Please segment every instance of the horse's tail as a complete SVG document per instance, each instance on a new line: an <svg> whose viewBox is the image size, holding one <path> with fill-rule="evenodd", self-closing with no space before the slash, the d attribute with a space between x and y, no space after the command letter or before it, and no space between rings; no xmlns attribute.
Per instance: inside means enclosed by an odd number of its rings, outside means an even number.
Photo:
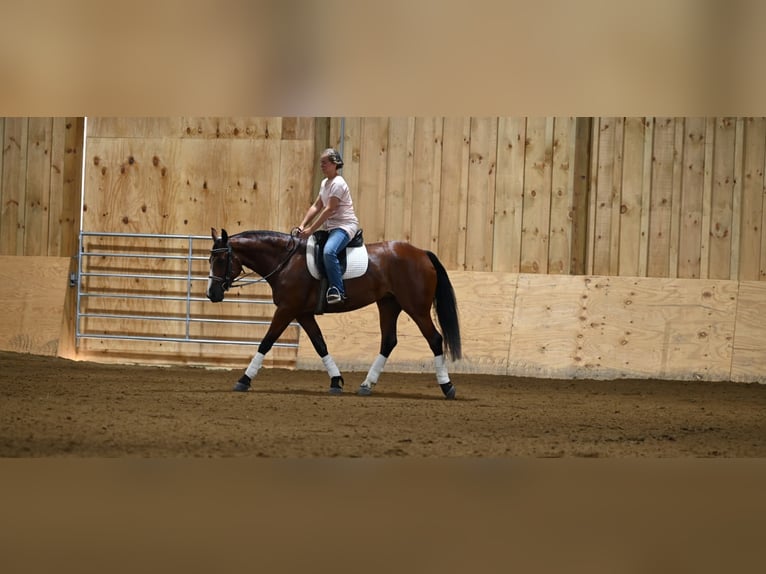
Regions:
<svg viewBox="0 0 766 574"><path fill-rule="evenodd" d="M434 253L427 250L427 254L437 273L437 280L434 304L438 321L442 329L445 346L453 360L460 359L462 355L459 321L456 299L454 290L445 268Z"/></svg>

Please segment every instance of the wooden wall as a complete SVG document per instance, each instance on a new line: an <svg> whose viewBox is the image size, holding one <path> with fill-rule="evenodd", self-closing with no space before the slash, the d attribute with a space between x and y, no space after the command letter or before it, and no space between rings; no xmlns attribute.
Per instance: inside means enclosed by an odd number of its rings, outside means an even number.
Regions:
<svg viewBox="0 0 766 574"><path fill-rule="evenodd" d="M577 118L500 118L332 118L331 142L344 148L344 177L349 180L368 239L403 238L438 253L448 269L553 274L583 274L640 277L762 280L766 272L763 196L766 118L671 118L651 117Z"/></svg>
<svg viewBox="0 0 766 574"><path fill-rule="evenodd" d="M599 284L609 277L611 293L638 289L650 312L655 300L668 301L666 291L678 294L681 307L691 307L710 280L727 293L735 292L739 344L701 356L689 355L688 373L723 373L749 380L766 371L758 312L766 293L757 286L765 275L764 220L766 118L557 117L219 118L169 118L88 118L83 228L90 231L207 235L211 227L225 227L231 233L255 227L287 231L299 221L318 190L317 154L328 145L342 148L349 182L367 241L403 239L436 252L448 269L473 286L462 286L462 307L486 316L487 305L494 309L491 329L467 316L468 349L486 345L469 369L516 368L510 337L526 336L525 315L513 314L520 297L558 298L561 293L575 298L550 316L536 302L533 324L549 325L548 333L597 347L608 360L586 362L599 369L612 369L625 349L610 332L638 313L616 297L606 299L598 322L607 330L573 333L567 305L588 292L584 280ZM83 118L4 118L2 124L0 255L76 255ZM210 349L184 343L159 345L109 340L83 343L79 356L120 361L212 362ZM540 361L532 371L550 375L576 371L560 371L561 351L536 354L517 342L515 349ZM203 302L199 313L234 317L250 311L236 304L206 308ZM251 348L233 347L225 352L229 364L240 364L252 354ZM171 285L128 283L113 288L169 292ZM728 332L728 306L704 332ZM629 338L629 349L654 348L655 336ZM273 364L290 365L296 354L284 350L273 353ZM137 264L103 258L95 263L107 269ZM669 324L697 329L684 313ZM475 290L482 285L499 297L491 303ZM207 326L201 332L226 336L228 327ZM716 356L718 366L694 367ZM163 332L167 323L147 326L153 332ZM109 245L103 240L91 240L87 248ZM72 289L66 307L73 321ZM269 298L254 287L245 294ZM699 347L701 340L689 339L688 348ZM172 313L161 305L152 313ZM298 329L285 337L299 339ZM194 253L207 254L206 244Z"/></svg>
<svg viewBox="0 0 766 574"><path fill-rule="evenodd" d="M76 255L79 225L83 130L84 118L24 118L0 118L0 140L3 144L0 159L0 255L51 256L71 256Z"/></svg>

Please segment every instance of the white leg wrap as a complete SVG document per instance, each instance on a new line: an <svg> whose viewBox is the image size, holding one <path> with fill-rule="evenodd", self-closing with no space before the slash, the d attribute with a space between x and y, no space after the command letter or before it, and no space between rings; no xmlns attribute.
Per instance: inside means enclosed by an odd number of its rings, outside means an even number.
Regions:
<svg viewBox="0 0 766 574"><path fill-rule="evenodd" d="M251 380L256 376L263 363L265 355L257 351L246 370L245 373Z"/></svg>
<svg viewBox="0 0 766 574"><path fill-rule="evenodd" d="M442 355L435 356L434 360L436 375L437 382L440 384L444 384L450 382L448 373L446 365L445 357L442 353Z"/></svg>
<svg viewBox="0 0 766 574"><path fill-rule="evenodd" d="M370 387L376 384L384 368L388 358L380 354L375 358L375 359L371 367L368 372L365 380L362 384L362 386Z"/></svg>
<svg viewBox="0 0 766 574"><path fill-rule="evenodd" d="M331 356L328 354L322 357L322 361L328 373L331 378L333 377L340 376L340 372L334 361Z"/></svg>

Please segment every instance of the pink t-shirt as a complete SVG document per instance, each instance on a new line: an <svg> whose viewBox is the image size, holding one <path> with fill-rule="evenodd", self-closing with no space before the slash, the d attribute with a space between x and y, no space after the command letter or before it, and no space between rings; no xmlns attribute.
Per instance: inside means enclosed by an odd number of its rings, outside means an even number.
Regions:
<svg viewBox="0 0 766 574"><path fill-rule="evenodd" d="M342 228L352 239L359 227L359 223L354 211L353 204L349 188L346 182L341 175L336 175L330 183L326 177L321 181L319 196L324 206L329 205L329 197L337 197L339 200L339 206L335 213L326 220L323 224L323 229L330 230L337 228Z"/></svg>

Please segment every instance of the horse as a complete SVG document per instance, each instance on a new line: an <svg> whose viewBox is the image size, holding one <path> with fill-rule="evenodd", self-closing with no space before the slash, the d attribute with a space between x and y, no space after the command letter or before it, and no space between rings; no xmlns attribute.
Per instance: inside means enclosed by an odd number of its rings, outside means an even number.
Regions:
<svg viewBox="0 0 766 574"><path fill-rule="evenodd" d="M462 356L458 310L454 290L445 268L435 254L403 241L384 241L366 245L368 257L367 268L362 276L344 281L347 300L327 307L326 313L346 313L374 303L378 306L381 337L379 351L356 394L370 396L397 342L397 320L402 311L408 314L418 327L433 354L436 379L445 398L454 399L457 393L449 377L444 351L455 361ZM248 391L263 362L265 356L289 324L296 320L307 335L330 377L330 394L342 394L344 380L328 349L315 317L319 296L319 280L313 277L307 266L307 240L298 238L296 230L290 233L265 230L251 230L229 235L224 228L219 236L215 228L211 228L213 243L209 259L210 269L206 295L211 302L220 302L247 268L269 283L276 309L268 329L245 372L232 389L239 392ZM433 306L444 335L439 333L430 316Z"/></svg>

